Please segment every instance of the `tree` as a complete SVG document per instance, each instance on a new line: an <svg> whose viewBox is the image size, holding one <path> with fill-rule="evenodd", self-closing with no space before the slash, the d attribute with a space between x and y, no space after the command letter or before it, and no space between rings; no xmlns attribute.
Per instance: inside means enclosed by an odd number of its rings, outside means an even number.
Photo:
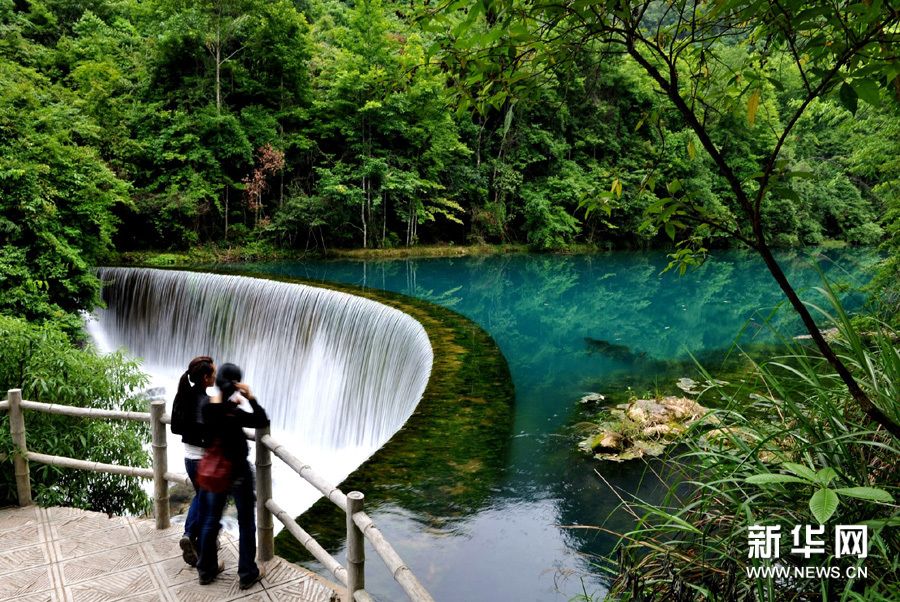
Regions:
<svg viewBox="0 0 900 602"><path fill-rule="evenodd" d="M406 245L415 244L418 225L441 217L457 222L461 208L440 180L455 157L464 156L467 150L459 141L455 125L446 108L444 78L437 68L425 65L423 39L387 12L378 0L364 0L350 10L337 12L339 25L327 19L315 24L319 39L320 62L313 82L317 92L312 110L316 137L322 154L314 172L319 176L315 186L317 195L355 210L357 216L351 223L361 231L361 246L390 246L399 240L389 230L389 223L398 218L406 227Z"/></svg>
<svg viewBox="0 0 900 602"><path fill-rule="evenodd" d="M248 0L208 0L200 2L184 2L180 0L169 1L165 0L158 4L159 14L169 16L165 29L174 37L177 45L182 39L200 42L207 54L213 70L213 86L216 111L221 113L223 105L222 80L222 70L240 53L245 49L245 42L251 19L250 12L253 8Z"/></svg>
<svg viewBox="0 0 900 602"><path fill-rule="evenodd" d="M423 17L433 31L451 32L441 39L443 60L478 65L504 88L503 93L522 92L522 83L570 69L585 51L626 56L646 72L669 103L669 109L697 137L686 145L685 151L693 160L699 147L704 150L727 185L727 205L713 213L678 179L670 180L663 191L652 174L645 178L641 187L659 193L660 199L647 209L647 221L680 241L672 259L683 266L697 261L704 251L703 241L712 232L722 232L756 250L801 319L822 354L844 382L857 405L873 420L900 438L900 424L873 403L823 337L809 311L774 258L765 216L782 204L793 203L792 179L805 176L784 153L798 122L815 100L834 94L855 114L859 99L877 105L892 85L900 97L900 63L895 53L900 37L898 10L892 2L834 2L727 0L707 3L694 0L641 1L625 0L556 2L509 0L485 0L472 3L448 2L427 9ZM802 95L783 117L767 102L779 85L778 71L790 67L800 75ZM489 27L467 40L462 25L475 22L482 17ZM496 85L480 92L497 97ZM484 61L484 57L502 57L502 62Z"/></svg>
<svg viewBox="0 0 900 602"><path fill-rule="evenodd" d="M82 330L77 311L92 308L99 302L100 283L91 269L111 248L111 238L116 222L112 208L128 203L127 184L116 176L91 147L81 142L94 136L96 128L77 108L75 98L65 89L50 83L45 77L0 56L0 286L4 291L0 299L0 311L37 321L64 320L69 334L76 335Z"/></svg>
<svg viewBox="0 0 900 602"><path fill-rule="evenodd" d="M262 195L269 187L268 178L284 169L284 153L267 144L257 149L257 163L252 173L244 179L245 188L244 193L248 207L255 213L255 225L258 225L262 206ZM227 235L227 220L226 222L226 237Z"/></svg>

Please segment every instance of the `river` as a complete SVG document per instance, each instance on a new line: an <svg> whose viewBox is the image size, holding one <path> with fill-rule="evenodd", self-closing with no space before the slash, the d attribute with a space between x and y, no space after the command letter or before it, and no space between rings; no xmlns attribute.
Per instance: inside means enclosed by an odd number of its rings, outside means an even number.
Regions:
<svg viewBox="0 0 900 602"><path fill-rule="evenodd" d="M490 486L491 499L466 514L436 526L428 511L389 503L367 510L438 601L558 601L584 593L600 598L609 581L599 566L616 539L600 531L568 527L601 524L616 531L629 524L616 510L618 501L595 470L613 486L651 498L657 489L641 463L601 464L577 452L577 425L594 411L577 402L587 392L599 392L615 400L670 391L678 376L693 376L692 355L714 373L725 354L736 353L735 343L746 346L774 341L770 323L790 336L804 332L788 308L774 312L784 298L760 260L750 252L722 251L681 277L674 271L663 273L668 260L663 252L620 252L586 255L513 255L380 261L323 260L240 265L241 269L395 291L449 307L478 323L493 336L508 361L516 392L514 422L509 431L509 452L499 459L502 477ZM875 259L871 250L782 252L777 257L804 300L816 300L819 277L813 266L817 265L833 280L855 285L864 283L864 268ZM402 600L400 592L371 550L367 570L367 588L382 600ZM862 297L852 294L846 302L857 305ZM415 487L415 483L396 483L396 488Z"/></svg>

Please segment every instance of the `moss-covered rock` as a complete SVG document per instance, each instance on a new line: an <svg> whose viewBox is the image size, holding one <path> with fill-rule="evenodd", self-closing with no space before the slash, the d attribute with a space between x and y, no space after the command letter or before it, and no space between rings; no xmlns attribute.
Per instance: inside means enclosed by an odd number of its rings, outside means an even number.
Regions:
<svg viewBox="0 0 900 602"><path fill-rule="evenodd" d="M628 403L620 404L601 413L601 420L595 425L590 436L580 442L579 447L601 460L622 461L661 454L666 446L677 441L691 425L701 420L714 424L715 418L709 414L709 409L686 397L668 396L658 399L638 399Z"/></svg>

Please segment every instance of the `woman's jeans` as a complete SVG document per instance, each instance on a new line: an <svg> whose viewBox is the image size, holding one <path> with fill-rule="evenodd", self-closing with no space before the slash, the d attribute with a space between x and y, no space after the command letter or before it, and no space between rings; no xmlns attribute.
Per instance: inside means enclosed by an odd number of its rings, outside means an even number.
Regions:
<svg viewBox="0 0 900 602"><path fill-rule="evenodd" d="M256 529L255 520L256 502L253 474L248 463L244 459L243 466L237 463L234 469L235 479L230 492L219 494L201 490L200 494L201 500L199 515L201 523L200 547L197 567L200 579L210 579L215 577L218 573L217 541L222 514L229 495L234 498L239 526L239 552L238 575L241 582L252 581L260 573L255 561L256 553Z"/></svg>
<svg viewBox="0 0 900 602"><path fill-rule="evenodd" d="M185 529L184 534L195 542L199 540L201 529L200 509L199 509L201 497L199 487L197 483L197 470L200 460L185 458L185 464L186 472L194 489L195 494L190 504L185 521Z"/></svg>

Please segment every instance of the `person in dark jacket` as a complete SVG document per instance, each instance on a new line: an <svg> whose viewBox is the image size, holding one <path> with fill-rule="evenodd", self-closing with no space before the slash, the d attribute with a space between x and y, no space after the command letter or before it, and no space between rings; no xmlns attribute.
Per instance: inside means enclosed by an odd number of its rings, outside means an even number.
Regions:
<svg viewBox="0 0 900 602"><path fill-rule="evenodd" d="M196 566L198 558L198 543L201 529L199 488L197 482L197 468L205 447L204 428L202 422L202 411L210 399L205 390L215 383L216 367L211 356L198 356L191 360L187 369L181 377L173 404L171 428L174 434L181 434L185 449L185 468L195 492L186 516L184 534L179 543L184 561L191 566Z"/></svg>
<svg viewBox="0 0 900 602"><path fill-rule="evenodd" d="M216 381L221 394L204 407L202 413L209 445L219 444L223 454L231 463L232 471L230 492L218 493L202 490L200 553L197 565L200 585L204 585L212 582L220 570L217 555L217 539L223 510L229 494L234 499L239 526L239 552L238 573L241 589L248 589L262 578L262 573L256 563L256 540L254 474L247 459L248 447L243 428L261 428L269 425L269 419L246 384L241 382L242 376L239 366L226 363L220 367Z"/></svg>

